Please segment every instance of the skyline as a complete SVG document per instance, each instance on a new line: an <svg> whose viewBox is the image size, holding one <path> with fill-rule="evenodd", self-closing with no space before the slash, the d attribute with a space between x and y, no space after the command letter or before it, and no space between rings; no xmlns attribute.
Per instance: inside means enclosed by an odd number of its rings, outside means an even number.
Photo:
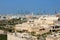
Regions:
<svg viewBox="0 0 60 40"><path fill-rule="evenodd" d="M44 13L51 13L52 14L53 12L53 15L55 11L60 12L60 7L59 3L60 5L60 0L0 0L0 14L9 14L7 13L13 14L17 14L18 13L18 9L20 14L22 9L23 11L21 12L29 12L38 13L38 12L46 14Z"/></svg>

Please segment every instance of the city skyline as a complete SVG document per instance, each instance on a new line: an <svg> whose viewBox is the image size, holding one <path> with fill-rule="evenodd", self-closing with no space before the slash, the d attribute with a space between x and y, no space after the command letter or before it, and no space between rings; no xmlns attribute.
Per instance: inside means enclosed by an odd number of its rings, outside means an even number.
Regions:
<svg viewBox="0 0 60 40"><path fill-rule="evenodd" d="M26 12L32 12L37 14L38 12L46 14L44 13L51 13L52 14L53 12L53 15L55 11L60 12L60 7L59 3L60 5L60 0L0 0L0 14L9 14L7 13L12 14L17 14L19 9L19 13L24 12L28 11ZM21 11L22 10L24 11Z"/></svg>

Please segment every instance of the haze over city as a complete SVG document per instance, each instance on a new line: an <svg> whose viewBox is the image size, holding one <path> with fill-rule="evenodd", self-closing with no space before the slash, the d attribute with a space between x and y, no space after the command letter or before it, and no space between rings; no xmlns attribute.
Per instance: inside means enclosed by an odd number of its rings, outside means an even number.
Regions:
<svg viewBox="0 0 60 40"><path fill-rule="evenodd" d="M20 14L22 9L23 11L21 12L27 12L25 11L29 12L33 12L37 14L39 12L45 14L47 13L54 14L55 11L60 12L60 0L0 0L0 14L9 14L7 13L12 14L18 14L18 9Z"/></svg>

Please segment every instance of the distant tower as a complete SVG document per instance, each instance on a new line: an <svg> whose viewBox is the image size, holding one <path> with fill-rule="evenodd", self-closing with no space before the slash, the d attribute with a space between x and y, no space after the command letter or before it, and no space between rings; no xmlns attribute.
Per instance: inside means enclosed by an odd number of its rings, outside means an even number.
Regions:
<svg viewBox="0 0 60 40"><path fill-rule="evenodd" d="M40 8L36 10L38 10L38 15L42 15L41 11L43 10Z"/></svg>
<svg viewBox="0 0 60 40"><path fill-rule="evenodd" d="M17 14L20 14L20 12L18 8L17 9Z"/></svg>
<svg viewBox="0 0 60 40"><path fill-rule="evenodd" d="M46 14L46 11L44 9L43 14Z"/></svg>
<svg viewBox="0 0 60 40"><path fill-rule="evenodd" d="M21 14L20 13L19 9L18 11L17 9L17 15Z"/></svg>
<svg viewBox="0 0 60 40"><path fill-rule="evenodd" d="M32 17L34 15L33 11L32 13Z"/></svg>
<svg viewBox="0 0 60 40"><path fill-rule="evenodd" d="M57 13L57 11L55 11L55 16Z"/></svg>

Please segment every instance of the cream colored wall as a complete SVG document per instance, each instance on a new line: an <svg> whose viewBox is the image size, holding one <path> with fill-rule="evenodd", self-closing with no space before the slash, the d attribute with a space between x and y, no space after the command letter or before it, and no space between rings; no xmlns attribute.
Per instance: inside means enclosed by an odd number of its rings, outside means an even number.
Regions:
<svg viewBox="0 0 60 40"><path fill-rule="evenodd" d="M19 40L21 39L13 35L7 34L7 40Z"/></svg>

